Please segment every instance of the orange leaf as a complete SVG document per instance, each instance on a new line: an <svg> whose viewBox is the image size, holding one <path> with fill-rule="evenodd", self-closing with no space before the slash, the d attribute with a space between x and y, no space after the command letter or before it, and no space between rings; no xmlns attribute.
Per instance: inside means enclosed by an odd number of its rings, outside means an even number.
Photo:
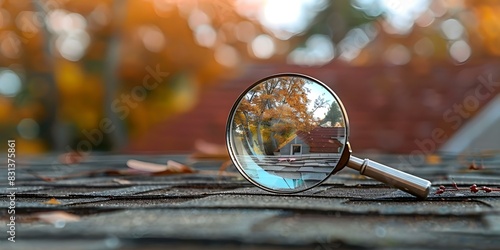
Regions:
<svg viewBox="0 0 500 250"><path fill-rule="evenodd" d="M439 155L431 154L432 155L427 155L426 158L426 163L434 165L442 163L441 162L441 157Z"/></svg>
<svg viewBox="0 0 500 250"><path fill-rule="evenodd" d="M188 166L177 162L175 161L170 160L168 161L167 162L167 167L168 167L167 171L172 171L176 173L192 173L196 172L195 170Z"/></svg>
<svg viewBox="0 0 500 250"><path fill-rule="evenodd" d="M61 202L54 198L51 198L50 200L43 202L43 204L54 205L58 205L62 204Z"/></svg>

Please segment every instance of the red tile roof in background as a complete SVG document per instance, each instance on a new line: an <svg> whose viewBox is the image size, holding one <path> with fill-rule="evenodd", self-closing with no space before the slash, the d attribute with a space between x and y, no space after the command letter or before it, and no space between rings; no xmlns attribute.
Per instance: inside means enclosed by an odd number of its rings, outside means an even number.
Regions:
<svg viewBox="0 0 500 250"><path fill-rule="evenodd" d="M225 144L225 127L228 114L236 98L251 84L269 75L286 72L307 74L329 85L339 96L346 108L350 122L350 135L349 140L354 151L363 151L393 153L409 153L414 150L433 151L456 131L468 118L463 118L453 108L469 101L464 112L471 116L475 113L499 92L500 87L495 88L493 93L482 87L481 93L488 94L488 98L474 98L479 101L475 104L472 99L476 96L476 90L482 84L479 77L493 74L493 80L499 82L500 78L497 71L500 67L500 62L497 58L492 60L455 66L448 63L436 63L432 65L398 66L378 65L358 67L348 65L338 61L321 67L306 67L278 64L251 65L239 76L216 85L202 94L197 106L189 112L170 119L152 129L149 133L138 139L132 140L124 150L128 152L157 153L185 153L194 151L194 142L199 139L214 143ZM442 130L445 135L431 137L438 131Z"/></svg>

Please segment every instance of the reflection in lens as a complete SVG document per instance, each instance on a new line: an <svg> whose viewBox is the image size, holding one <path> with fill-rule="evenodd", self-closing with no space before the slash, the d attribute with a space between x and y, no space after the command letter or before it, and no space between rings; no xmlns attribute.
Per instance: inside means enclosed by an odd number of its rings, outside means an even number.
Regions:
<svg viewBox="0 0 500 250"><path fill-rule="evenodd" d="M231 156L242 174L251 181L268 190L287 192L297 192L317 185L326 179L336 167L347 140L345 117L338 99L327 87L314 80L307 77L296 75L285 75L268 78L254 85L243 94L234 106L228 129L228 139Z"/></svg>

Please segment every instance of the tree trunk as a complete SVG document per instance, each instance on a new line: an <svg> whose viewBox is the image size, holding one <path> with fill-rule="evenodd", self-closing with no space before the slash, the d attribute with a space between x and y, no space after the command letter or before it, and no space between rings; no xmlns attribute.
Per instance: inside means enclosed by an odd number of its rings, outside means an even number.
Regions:
<svg viewBox="0 0 500 250"><path fill-rule="evenodd" d="M59 92L54 75L54 63L53 56L51 52L51 42L52 36L46 25L43 25L41 29L42 31L43 48L46 61L40 63L45 63L50 70L50 72L43 75L48 84L50 95L45 95L43 98L43 104L46 108L47 114L42 126L48 128L41 130L41 138L48 141L49 147L56 151L61 152L65 150L65 146L69 145L69 141L65 133L68 130L62 125L57 116L59 104ZM44 17L48 15L41 1L33 2L35 10Z"/></svg>
<svg viewBox="0 0 500 250"><path fill-rule="evenodd" d="M257 128L255 129L257 129L256 134L257 132L257 136L259 147L262 153L266 152L265 151L265 149L262 136L261 125L262 122L258 122L257 124Z"/></svg>
<svg viewBox="0 0 500 250"><path fill-rule="evenodd" d="M118 94L120 84L116 76L119 64L119 54L121 46L120 27L121 21L125 19L127 2L123 0L115 0L112 9L116 20L119 20L114 23L114 29L110 36L108 43L108 47L105 56L105 62L103 70L103 75L105 82L105 87L104 108L105 114L111 121L115 128L110 134L113 149L118 149L126 144L128 139L127 132L125 128L125 123L112 109L112 104Z"/></svg>

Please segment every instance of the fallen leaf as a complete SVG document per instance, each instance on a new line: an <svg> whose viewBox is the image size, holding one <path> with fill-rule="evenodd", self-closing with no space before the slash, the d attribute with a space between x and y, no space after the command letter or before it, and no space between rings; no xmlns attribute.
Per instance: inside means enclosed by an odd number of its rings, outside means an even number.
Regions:
<svg viewBox="0 0 500 250"><path fill-rule="evenodd" d="M203 140L197 140L195 143L195 149L198 151L190 155L190 160L198 160L202 159L217 160L224 160L219 169L219 175L223 175L223 174L229 166L231 166L232 162L229 156L227 149L225 145L216 144L207 142Z"/></svg>
<svg viewBox="0 0 500 250"><path fill-rule="evenodd" d="M98 170L86 171L55 177L48 177L40 175L32 171L27 170L29 173L38 178L39 178L44 181L49 182L53 182L58 180L62 180L76 178L89 177L102 176L100 175L111 176L123 176L136 175L144 173L137 170L131 169L122 169L118 170L114 169L100 169Z"/></svg>
<svg viewBox="0 0 500 250"><path fill-rule="evenodd" d="M484 165L482 163L479 165L476 164L474 160L469 166L468 169L471 170L480 170L484 169Z"/></svg>
<svg viewBox="0 0 500 250"><path fill-rule="evenodd" d="M440 164L441 162L441 157L439 155L431 154L426 156L426 163L433 165Z"/></svg>
<svg viewBox="0 0 500 250"><path fill-rule="evenodd" d="M163 175L181 173L193 173L197 171L183 164L170 160L167 163L167 165L160 164L134 160L127 161L127 166L132 169L148 173L152 173L154 175Z"/></svg>
<svg viewBox="0 0 500 250"><path fill-rule="evenodd" d="M51 198L50 200L43 202L43 204L54 205L58 205L62 204L61 202L54 198Z"/></svg>
<svg viewBox="0 0 500 250"><path fill-rule="evenodd" d="M162 175L180 173L193 173L197 171L185 165L172 161L168 161L166 165L145 162L134 160L128 160L127 165L131 168L127 169L102 169L89 171L85 171L56 177L49 177L43 176L33 172L29 172L33 175L45 181L50 182L61 180L76 178L88 177L103 176L123 176L146 175Z"/></svg>
<svg viewBox="0 0 500 250"><path fill-rule="evenodd" d="M77 164L83 161L87 156L87 154L84 154L76 151L73 151L59 155L58 160L59 158L59 162L60 162L67 165Z"/></svg>
<svg viewBox="0 0 500 250"><path fill-rule="evenodd" d="M118 179L116 178L111 181L124 185L127 185L132 183L131 181L123 179Z"/></svg>
<svg viewBox="0 0 500 250"><path fill-rule="evenodd" d="M197 151L191 155L191 158L196 159L208 158L211 159L229 159L228 151L224 145L215 144L207 142L203 140L197 140L195 143L195 148Z"/></svg>
<svg viewBox="0 0 500 250"><path fill-rule="evenodd" d="M62 222L72 222L79 221L80 217L76 215L70 214L66 212L62 211L53 211L49 212L43 212L34 214L34 218L35 217L41 221L49 223L54 224Z"/></svg>
<svg viewBox="0 0 500 250"><path fill-rule="evenodd" d="M219 175L224 175L224 173L228 167L232 165L232 161L231 160L227 160L225 161L221 164L221 165L219 169Z"/></svg>
<svg viewBox="0 0 500 250"><path fill-rule="evenodd" d="M144 174L145 172L134 169L118 169L120 170L114 169L110 169L106 170L102 171L104 172L101 172L107 176L127 176Z"/></svg>
<svg viewBox="0 0 500 250"><path fill-rule="evenodd" d="M192 173L196 172L195 170L188 166L175 161L169 160L167 161L167 165L168 169L166 171L170 170L177 173Z"/></svg>
<svg viewBox="0 0 500 250"><path fill-rule="evenodd" d="M128 167L137 170L147 172L154 172L152 173L161 172L166 170L169 168L165 165L159 164L141 161L135 160L128 160L127 163L126 163Z"/></svg>
<svg viewBox="0 0 500 250"><path fill-rule="evenodd" d="M129 166L131 171L135 171L142 172L142 174L150 174L155 176L175 174L186 173L196 173L210 175L216 175L236 177L242 176L236 173L225 173L223 172L227 167L231 165L232 161L225 161L222 165L219 171L214 171L206 170L198 171L184 164L171 160L167 161L167 165L160 164L134 160L127 161L127 166Z"/></svg>

